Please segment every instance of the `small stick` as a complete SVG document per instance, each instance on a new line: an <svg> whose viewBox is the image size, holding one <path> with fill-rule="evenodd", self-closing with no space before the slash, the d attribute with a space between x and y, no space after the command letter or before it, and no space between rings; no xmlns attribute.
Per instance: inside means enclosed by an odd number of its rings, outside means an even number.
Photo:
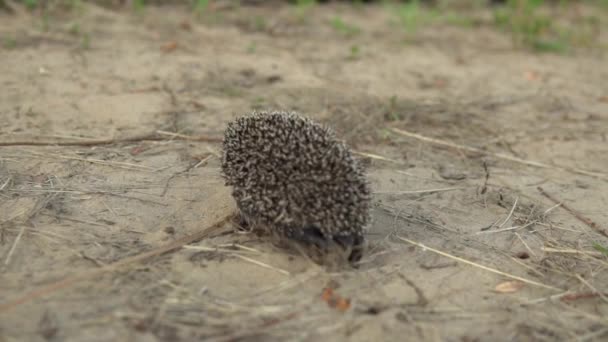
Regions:
<svg viewBox="0 0 608 342"><path fill-rule="evenodd" d="M502 228L508 221L511 217L517 205L518 201L518 196L515 200L512 208L506 219L499 225L499 228Z"/></svg>
<svg viewBox="0 0 608 342"><path fill-rule="evenodd" d="M271 269L288 276L291 274L288 271L281 269L275 267L259 261L254 259L250 258L234 253L231 254L231 255L241 259L265 268Z"/></svg>
<svg viewBox="0 0 608 342"><path fill-rule="evenodd" d="M608 302L608 298L601 292L599 291L592 285L578 274L576 274L576 278L582 283L590 289L595 293L597 293L600 298L606 302Z"/></svg>
<svg viewBox="0 0 608 342"><path fill-rule="evenodd" d="M490 234L502 232L506 231L517 230L524 228L525 228L534 224L536 224L538 223L534 221L522 226L516 226L508 227L500 229L492 230L484 230L476 233L476 235L485 234Z"/></svg>
<svg viewBox="0 0 608 342"><path fill-rule="evenodd" d="M449 188L445 188L429 189L422 190L400 191L376 191L373 193L378 194L418 194L431 193L442 192L467 189L466 188L460 187L453 187Z"/></svg>
<svg viewBox="0 0 608 342"><path fill-rule="evenodd" d="M608 174L593 172L576 168L572 168L547 164L545 163L535 161L527 160L501 153L495 153L478 148L469 146L456 144L451 142L428 137L418 134L395 128L391 128L391 131L401 135L413 138L438 145L469 152L492 156L496 158L539 168L556 169L573 173L575 173L602 179L608 179Z"/></svg>
<svg viewBox="0 0 608 342"><path fill-rule="evenodd" d="M213 155L210 155L200 160L197 164L192 167L193 169L197 168L201 165L208 161L212 156L213 158Z"/></svg>
<svg viewBox="0 0 608 342"><path fill-rule="evenodd" d="M526 242L523 239L519 233L515 232L515 234L520 241L530 253L532 255L535 257L536 257L536 255Z"/></svg>
<svg viewBox="0 0 608 342"><path fill-rule="evenodd" d="M1 221L0 220L0 224L1 224L12 221L14 219L26 213L27 210L23 209L22 209L8 218Z"/></svg>
<svg viewBox="0 0 608 342"><path fill-rule="evenodd" d="M182 248L189 250L206 252L210 252L227 253L231 255L234 253L234 250L222 248L220 246L214 247L202 246L186 245Z"/></svg>
<svg viewBox="0 0 608 342"><path fill-rule="evenodd" d="M559 204L556 204L548 209L543 213L543 217L545 217L552 211L558 207L562 205L562 203L557 203Z"/></svg>
<svg viewBox="0 0 608 342"><path fill-rule="evenodd" d="M572 301L580 299L594 298L599 296L599 292L584 292L582 293L567 293L559 297L560 300L565 302L570 301ZM608 293L604 294L608 296Z"/></svg>
<svg viewBox="0 0 608 342"><path fill-rule="evenodd" d="M154 169L150 167L142 165L135 164L124 162L114 162L91 158L86 158L74 157L66 155L55 154L49 153L31 153L32 155L49 158L57 158L69 160L74 160L96 164L104 165L126 169L131 170L136 170L136 169L144 171L152 172Z"/></svg>
<svg viewBox="0 0 608 342"><path fill-rule="evenodd" d="M24 224L23 223L21 229L19 232L13 243L13 244L6 257L4 264L7 265L9 264L12 256L22 236L25 231L26 225Z"/></svg>
<svg viewBox="0 0 608 342"><path fill-rule="evenodd" d="M68 288L79 282L99 276L105 273L114 271L122 267L134 264L148 259L157 256L180 249L185 245L195 242L207 237L218 229L233 216L231 213L222 217L213 224L206 228L198 232L186 236L167 244L153 249L134 256L128 257L108 265L92 270L86 271L80 274L66 277L60 280L26 293L19 297L0 304L0 313L8 311L20 305L51 294L60 290Z"/></svg>
<svg viewBox="0 0 608 342"><path fill-rule="evenodd" d="M541 194L557 204L558 203L562 205L560 206L571 214L576 218L598 232L608 238L608 232L590 219L583 216L576 211L571 208L561 201L557 200L552 196L547 193L542 187L536 187Z"/></svg>
<svg viewBox="0 0 608 342"><path fill-rule="evenodd" d="M549 247L542 247L541 250L545 252L554 253L575 254L580 254L594 256L603 256L604 254L600 252L589 251L585 251L573 249L557 249Z"/></svg>
<svg viewBox="0 0 608 342"><path fill-rule="evenodd" d="M504 272L470 261L447 253L424 245L420 243L404 238L398 235L397 238L403 241L414 245L430 251L435 253L449 258L472 266L477 267L490 272L513 279L521 281L525 283L557 291L563 291L563 290L552 286L543 284L538 282Z"/></svg>
<svg viewBox="0 0 608 342"><path fill-rule="evenodd" d="M172 135L172 139L167 139L164 137L158 135L167 133L165 132L161 132L125 138L101 139L86 140L70 141L10 141L0 142L0 146L92 146L109 145L121 143L127 143L149 141L162 141L181 140L207 142L221 142L223 138L214 136L190 136L179 134Z"/></svg>
<svg viewBox="0 0 608 342"><path fill-rule="evenodd" d="M1 191L8 185L12 178L11 177L10 175L5 182L0 186L0 191Z"/></svg>
<svg viewBox="0 0 608 342"><path fill-rule="evenodd" d="M242 249L246 251L247 251L255 253L261 253L259 250L249 247L239 244L235 243L227 243L229 244L224 244L217 246L220 247L232 247Z"/></svg>
<svg viewBox="0 0 608 342"><path fill-rule="evenodd" d="M367 157L371 159L381 160L383 161L390 162L398 164L403 164L403 163L397 160L389 158L374 154L357 151L353 151L354 154L356 154L360 155L364 157Z"/></svg>

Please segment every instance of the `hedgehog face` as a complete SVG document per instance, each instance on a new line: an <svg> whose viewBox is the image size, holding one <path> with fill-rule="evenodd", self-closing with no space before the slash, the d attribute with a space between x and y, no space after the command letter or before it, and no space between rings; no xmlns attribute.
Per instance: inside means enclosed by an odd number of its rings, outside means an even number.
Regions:
<svg viewBox="0 0 608 342"><path fill-rule="evenodd" d="M300 245L315 262L323 263L330 256L336 256L340 259L347 260L351 263L357 263L361 259L363 250L364 240L363 235L355 232L345 232L332 236L325 236L321 230L314 226L306 226L308 227L297 229L289 229L286 237L292 241Z"/></svg>

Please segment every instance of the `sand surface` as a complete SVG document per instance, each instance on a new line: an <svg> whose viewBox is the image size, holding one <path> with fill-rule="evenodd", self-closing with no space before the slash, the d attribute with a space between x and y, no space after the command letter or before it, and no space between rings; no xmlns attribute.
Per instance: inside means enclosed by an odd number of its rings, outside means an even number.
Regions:
<svg viewBox="0 0 608 342"><path fill-rule="evenodd" d="M0 51L0 341L239 341L328 340L377 341L402 340L447 341L599 341L608 338L608 258L593 246L608 246L608 171L608 71L605 53L591 49L565 55L537 54L515 46L509 36L484 25L476 28L429 24L410 35L395 27L393 14L383 6L353 7L331 4L310 9L304 19L289 6L218 7L199 20L181 6L146 7L142 13L83 4L76 12L42 18L25 14L0 14L0 36L14 39ZM273 246L267 237L233 231L234 203L219 174L220 138L227 121L256 108L294 109L332 126L364 159L374 191L373 223L368 232L369 248L358 270L327 270L290 251ZM205 238L160 255L159 248L201 231ZM360 29L355 33L342 32L330 24L337 16ZM538 188L596 225L587 224L540 192ZM126 259L154 250L145 260Z"/></svg>

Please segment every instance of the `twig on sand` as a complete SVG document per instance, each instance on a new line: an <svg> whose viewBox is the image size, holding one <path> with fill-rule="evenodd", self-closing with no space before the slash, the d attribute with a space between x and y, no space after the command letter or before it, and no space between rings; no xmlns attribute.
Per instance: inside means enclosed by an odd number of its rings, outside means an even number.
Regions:
<svg viewBox="0 0 608 342"><path fill-rule="evenodd" d="M10 141L0 142L0 146L92 146L109 145L123 143L127 143L149 141L163 141L180 140L206 142L221 142L222 138L218 136L210 136L206 135L196 136L191 136L180 134L171 135L171 139L166 138L166 132L156 132L154 133L131 137L121 138L84 140L70 141L37 141L33 140L15 141Z"/></svg>
<svg viewBox="0 0 608 342"><path fill-rule="evenodd" d="M561 204L561 207L567 211L571 214L576 218L590 227L602 235L608 238L608 231L607 231L601 227L595 222L590 219L583 216L579 213L554 197L546 192L543 188L537 187L538 191L544 196L550 200L557 204Z"/></svg>
<svg viewBox="0 0 608 342"><path fill-rule="evenodd" d="M50 153L46 153L30 152L30 154L41 158L60 159L70 160L74 160L113 167L115 167L130 170L137 170L142 171L153 172L156 170L153 168L148 166L130 163L124 162L112 161L108 161L99 159L89 158L83 158L74 156Z"/></svg>
<svg viewBox="0 0 608 342"><path fill-rule="evenodd" d="M509 161L525 165L539 168L554 169L593 177L608 180L608 174L596 172L593 172L577 168L573 168L562 166L552 165L540 162L520 158L501 153L490 152L480 148L457 144L448 141L432 138L408 131L395 128L391 128L392 132L405 136L427 142L446 147L452 148L463 151L482 154Z"/></svg>
<svg viewBox="0 0 608 342"><path fill-rule="evenodd" d="M513 214L518 202L518 197L517 197L514 202L513 206L505 220L499 225L499 228L501 228L508 222L512 215Z"/></svg>
<svg viewBox="0 0 608 342"><path fill-rule="evenodd" d="M560 300L566 302L574 301L580 299L585 299L598 297L601 294L598 292L591 292L571 293L569 292L559 297ZM604 296L608 296L607 292Z"/></svg>
<svg viewBox="0 0 608 342"><path fill-rule="evenodd" d="M70 287L79 282L93 278L109 272L115 271L120 268L130 265L170 252L177 250L186 245L202 239L217 231L232 217L231 213L221 217L211 225L201 231L186 236L167 244L139 254L134 256L128 257L108 265L75 275L66 277L60 280L27 293L19 297L0 304L0 313L8 311L20 305Z"/></svg>
<svg viewBox="0 0 608 342"><path fill-rule="evenodd" d="M451 187L450 188L446 188L426 189L420 190L398 191L375 191L374 194L392 194L396 195L403 194L422 194L431 193L444 192L458 190L463 190L467 188L461 187Z"/></svg>
<svg viewBox="0 0 608 342"><path fill-rule="evenodd" d="M22 224L19 232L13 243L5 259L4 264L5 266L9 264L12 256L17 246L20 241L23 234L25 232L26 224Z"/></svg>
<svg viewBox="0 0 608 342"><path fill-rule="evenodd" d="M592 285L586 280L578 274L576 274L576 278L582 283L590 289L593 293L597 293L600 298L606 302L608 302L608 297L606 297L603 293L599 291Z"/></svg>
<svg viewBox="0 0 608 342"><path fill-rule="evenodd" d="M267 264L254 259L250 258L234 253L231 254L231 255L241 259L248 262L255 264L262 267L274 270L282 274L290 276L290 272L287 271Z"/></svg>
<svg viewBox="0 0 608 342"><path fill-rule="evenodd" d="M574 254L588 255L591 256L600 257L604 255L604 254L600 252L590 251L586 251L574 249L557 249L549 247L541 247L541 250L545 252L552 253Z"/></svg>
<svg viewBox="0 0 608 342"><path fill-rule="evenodd" d="M403 241L422 248L443 256L447 257L456 261L488 271L492 273L498 274L509 278L521 281L528 284L553 290L558 291L564 291L564 290L548 285L521 277L500 271L493 268L476 263L450 254L427 246L400 236L395 236L399 239Z"/></svg>
<svg viewBox="0 0 608 342"><path fill-rule="evenodd" d="M515 232L514 233L527 250L531 253L530 254L536 257L536 255L532 249L529 246L523 239L519 233Z"/></svg>
<svg viewBox="0 0 608 342"><path fill-rule="evenodd" d="M353 151L353 153L358 155L372 159L380 160L397 164L403 164L403 163L397 160L385 157L380 155L369 153L357 151Z"/></svg>

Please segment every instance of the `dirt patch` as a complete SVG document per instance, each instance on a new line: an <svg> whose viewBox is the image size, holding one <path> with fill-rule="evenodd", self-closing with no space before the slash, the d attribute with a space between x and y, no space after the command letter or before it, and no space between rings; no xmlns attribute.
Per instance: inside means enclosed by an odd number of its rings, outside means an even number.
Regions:
<svg viewBox="0 0 608 342"><path fill-rule="evenodd" d="M592 50L566 55L535 54L513 47L509 37L482 25L476 29L434 24L411 35L393 27L393 14L381 5L358 7L331 5L310 9L304 20L292 6L220 7L200 21L178 6L148 7L140 14L83 4L77 14L43 19L25 14L1 14L0 34L15 41L2 48L0 72L0 234L0 341L29 340L316 340L391 340L409 336L417 340L473 341L484 340L604 340L608 335L608 257L604 252L608 239L601 231L608 228L608 150L607 71L603 51ZM230 119L256 108L294 109L335 127L365 161L374 190L373 226L368 230L369 250L357 270L328 271L295 253L273 246L266 237L234 230L234 204L219 174L219 144L215 142ZM116 263L178 241L187 241L187 246L115 267ZM331 25L337 15L358 28L356 35ZM325 288L346 301L324 300ZM212 226L214 230L203 239L194 237Z"/></svg>

